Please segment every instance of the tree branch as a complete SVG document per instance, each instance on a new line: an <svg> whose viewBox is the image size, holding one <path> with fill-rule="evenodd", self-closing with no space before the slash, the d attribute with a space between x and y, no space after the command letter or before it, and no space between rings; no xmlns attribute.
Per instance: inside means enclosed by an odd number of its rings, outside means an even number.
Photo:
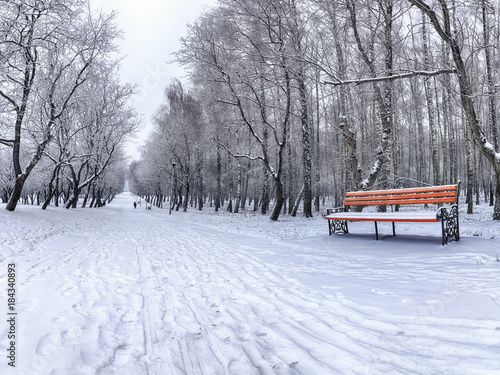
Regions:
<svg viewBox="0 0 500 375"><path fill-rule="evenodd" d="M2 91L0 89L0 96L2 97L10 103L14 108L16 112L19 112L19 107L15 101L14 99L13 99Z"/></svg>
<svg viewBox="0 0 500 375"><path fill-rule="evenodd" d="M340 80L337 82L327 81L323 81L323 84L326 84L334 86L353 85L358 85L371 83L385 81L390 81L418 76L430 77L443 74L455 74L457 70L453 69L442 69L435 71L414 71L406 73L395 74L388 76L369 78L342 81Z"/></svg>
<svg viewBox="0 0 500 375"><path fill-rule="evenodd" d="M236 154L231 151L225 144L216 139L215 138L216 143L220 145L223 148L233 157L237 159L239 158L243 158L254 161L259 160L260 160L264 162L264 158L261 156L255 156L255 157L247 155L240 154Z"/></svg>
<svg viewBox="0 0 500 375"><path fill-rule="evenodd" d="M15 142L15 140L9 139L0 138L0 144L2 144L9 147L13 147Z"/></svg>

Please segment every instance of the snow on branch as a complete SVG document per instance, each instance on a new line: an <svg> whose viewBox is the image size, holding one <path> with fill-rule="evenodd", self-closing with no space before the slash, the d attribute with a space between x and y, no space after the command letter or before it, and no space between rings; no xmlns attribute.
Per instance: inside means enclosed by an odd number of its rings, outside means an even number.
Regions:
<svg viewBox="0 0 500 375"><path fill-rule="evenodd" d="M7 145L5 146L13 147L15 142L15 140L9 139L0 138L0 144Z"/></svg>
<svg viewBox="0 0 500 375"><path fill-rule="evenodd" d="M358 85L377 82L385 81L389 81L406 78L410 78L416 76L421 76L430 77L443 74L452 74L456 73L456 69L440 69L442 70L430 71L411 71L411 72L395 74L388 76L369 78L351 80L347 80L343 81L339 80L337 82L327 81L322 82L325 84L336 86L347 85L353 84L354 85Z"/></svg>
<svg viewBox="0 0 500 375"><path fill-rule="evenodd" d="M216 139L214 140L222 147L233 157L237 159L240 158L244 158L253 161L260 160L264 161L264 158L261 156L252 156L244 154L236 154L231 150L223 143Z"/></svg>

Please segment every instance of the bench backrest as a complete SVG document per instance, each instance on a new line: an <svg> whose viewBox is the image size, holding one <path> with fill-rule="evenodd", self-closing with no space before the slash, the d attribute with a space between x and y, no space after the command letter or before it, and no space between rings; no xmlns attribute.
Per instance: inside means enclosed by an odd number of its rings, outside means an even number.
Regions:
<svg viewBox="0 0 500 375"><path fill-rule="evenodd" d="M444 186L439 186L415 188L389 190L367 191L347 192L345 197L344 206L363 206L388 205L430 204L458 203L459 191L459 185L448 185Z"/></svg>

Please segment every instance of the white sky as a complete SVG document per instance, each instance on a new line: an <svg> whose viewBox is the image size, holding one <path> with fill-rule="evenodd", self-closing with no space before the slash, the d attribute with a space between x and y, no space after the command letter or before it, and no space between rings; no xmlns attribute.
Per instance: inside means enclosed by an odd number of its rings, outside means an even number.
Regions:
<svg viewBox="0 0 500 375"><path fill-rule="evenodd" d="M163 101L163 91L173 78L182 78L185 74L184 70L176 64L168 64L173 58L172 53L180 47L179 39L186 35L186 24L195 21L202 12L215 4L217 0L91 0L92 7L108 13L115 9L118 13L117 20L118 27L123 31L123 39L120 43L121 55L127 55L122 63L121 79L123 83L129 83L138 85L139 93L133 97L132 102L138 113L143 115L145 125L139 136L126 148L133 158L139 158L138 149L147 137L151 129L151 118L158 107Z"/></svg>

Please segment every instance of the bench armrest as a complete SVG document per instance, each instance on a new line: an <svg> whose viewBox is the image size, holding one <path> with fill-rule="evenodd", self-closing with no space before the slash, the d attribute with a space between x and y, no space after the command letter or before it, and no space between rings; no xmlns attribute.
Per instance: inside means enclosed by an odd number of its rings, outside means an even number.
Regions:
<svg viewBox="0 0 500 375"><path fill-rule="evenodd" d="M457 203L447 207L440 207L436 213L436 218L439 222L451 220L455 218L458 218L458 207Z"/></svg>
<svg viewBox="0 0 500 375"><path fill-rule="evenodd" d="M322 213L322 217L325 218L329 215L333 213L337 213L344 212L345 209L344 206L340 206L342 207L330 208L328 208L323 211Z"/></svg>

